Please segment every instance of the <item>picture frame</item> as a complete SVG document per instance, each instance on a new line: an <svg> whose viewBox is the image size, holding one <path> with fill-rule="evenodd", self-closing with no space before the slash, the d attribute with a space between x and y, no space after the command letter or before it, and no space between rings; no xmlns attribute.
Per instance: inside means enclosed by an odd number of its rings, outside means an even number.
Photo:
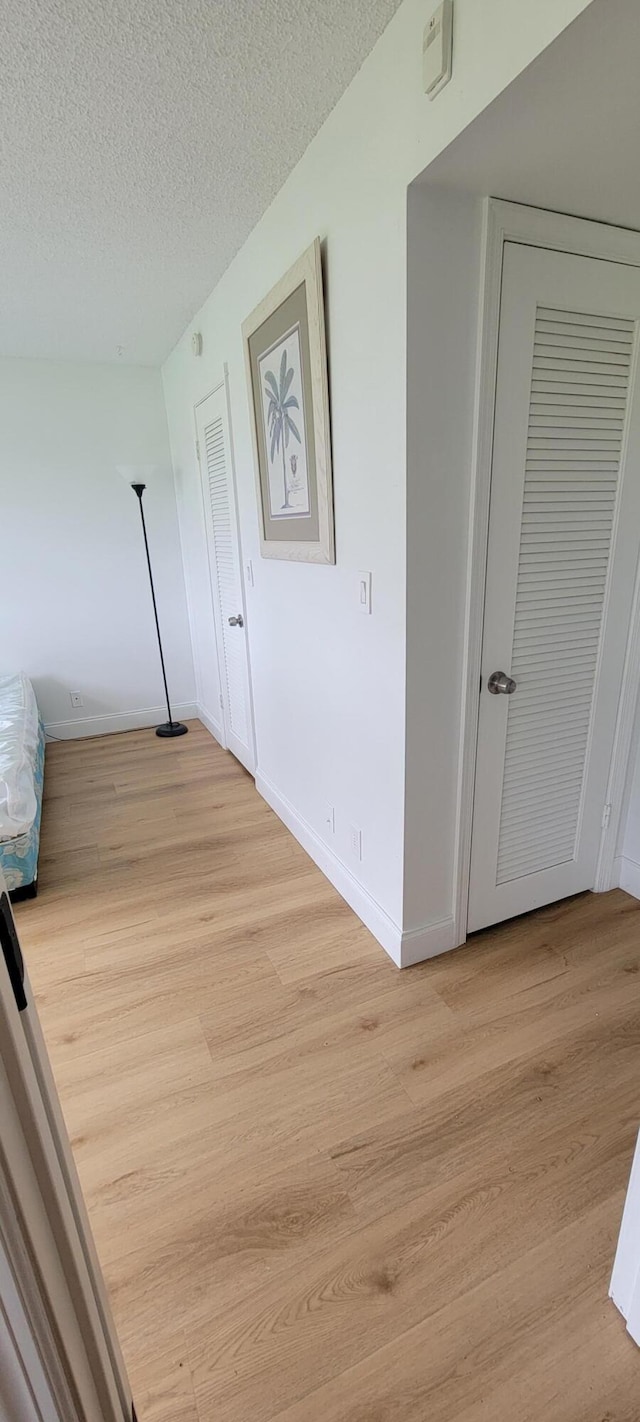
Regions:
<svg viewBox="0 0 640 1422"><path fill-rule="evenodd" d="M276 559L334 564L335 554L328 383L320 241L318 237L248 317L242 327L252 432L262 557Z"/></svg>

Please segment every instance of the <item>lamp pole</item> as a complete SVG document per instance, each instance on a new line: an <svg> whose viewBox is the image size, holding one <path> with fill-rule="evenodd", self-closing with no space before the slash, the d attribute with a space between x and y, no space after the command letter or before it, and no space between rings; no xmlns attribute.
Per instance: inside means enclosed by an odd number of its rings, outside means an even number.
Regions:
<svg viewBox="0 0 640 1422"><path fill-rule="evenodd" d="M157 607L145 518L143 504L143 493L146 487L145 483L132 483L131 486L138 497L146 555L155 622L168 716L167 722L156 728L156 735L163 738L177 737L188 733L188 727L182 723L173 721L170 703Z"/></svg>

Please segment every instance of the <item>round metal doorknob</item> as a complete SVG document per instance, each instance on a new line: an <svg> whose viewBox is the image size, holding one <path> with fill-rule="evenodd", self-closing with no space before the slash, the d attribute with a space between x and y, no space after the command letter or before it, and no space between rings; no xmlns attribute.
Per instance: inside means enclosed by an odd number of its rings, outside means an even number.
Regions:
<svg viewBox="0 0 640 1422"><path fill-rule="evenodd" d="M502 671L496 671L489 676L488 683L488 688L489 692L495 695L501 694L510 695L516 691L517 682Z"/></svg>
<svg viewBox="0 0 640 1422"><path fill-rule="evenodd" d="M242 614L237 615L228 617L228 621L229 625L243 627L244 623Z"/></svg>

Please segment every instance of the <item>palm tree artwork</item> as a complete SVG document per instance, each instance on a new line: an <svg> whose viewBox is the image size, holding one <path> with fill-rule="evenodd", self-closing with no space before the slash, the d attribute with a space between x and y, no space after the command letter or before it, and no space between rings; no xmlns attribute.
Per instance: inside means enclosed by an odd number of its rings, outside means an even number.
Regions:
<svg viewBox="0 0 640 1422"><path fill-rule="evenodd" d="M280 360L279 378L269 369L265 374L265 392L268 402L267 416L270 440L270 457L272 464L276 452L282 450L282 457L284 496L283 510L290 508L290 487L287 476L286 459L286 450L292 435L301 445L301 436L297 426L290 412L294 409L299 409L299 402L296 396L289 393L294 376L294 366L288 366L286 347Z"/></svg>

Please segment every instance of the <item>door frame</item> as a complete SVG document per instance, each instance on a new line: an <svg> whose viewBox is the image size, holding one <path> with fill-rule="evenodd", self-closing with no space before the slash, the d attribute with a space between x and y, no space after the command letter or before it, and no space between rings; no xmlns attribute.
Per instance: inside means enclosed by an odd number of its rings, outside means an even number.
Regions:
<svg viewBox="0 0 640 1422"><path fill-rule="evenodd" d="M456 803L454 879L454 945L466 942L471 860L471 846L480 700L480 685L487 564L500 311L504 244L508 241L640 267L640 233L588 220L487 197L483 205L482 242L476 357L463 648L462 711ZM640 563L636 577L606 800L610 810L602 830L594 890L603 891L616 886L614 863L625 798L640 688Z"/></svg>
<svg viewBox="0 0 640 1422"><path fill-rule="evenodd" d="M206 552L219 688L219 702L221 714L220 730L223 736L219 737L224 749L228 749L229 742L228 709L223 689L224 683L221 668L221 641L222 637L221 614L214 591L213 555L209 536L202 461L200 455L197 422L199 408L211 397L224 388L224 397L230 458L230 490L233 507L232 513L236 534L239 562L239 574L242 616L244 620L248 684L248 709L250 725L250 742L253 753L254 779L258 771L256 730L251 662L244 559L242 544L231 405L228 363L224 361L221 376L193 406L194 434Z"/></svg>
<svg viewBox="0 0 640 1422"><path fill-rule="evenodd" d="M129 1384L48 1059L26 970L24 980L27 1008L18 1010L4 957L0 953L0 1104L3 1124L0 1145L0 1237L5 1265L3 1307L25 1368L29 1353L36 1353L41 1379L64 1422L80 1422L87 1416L96 1416L96 1422L130 1422L135 1416ZM0 892L5 884L0 872Z"/></svg>

